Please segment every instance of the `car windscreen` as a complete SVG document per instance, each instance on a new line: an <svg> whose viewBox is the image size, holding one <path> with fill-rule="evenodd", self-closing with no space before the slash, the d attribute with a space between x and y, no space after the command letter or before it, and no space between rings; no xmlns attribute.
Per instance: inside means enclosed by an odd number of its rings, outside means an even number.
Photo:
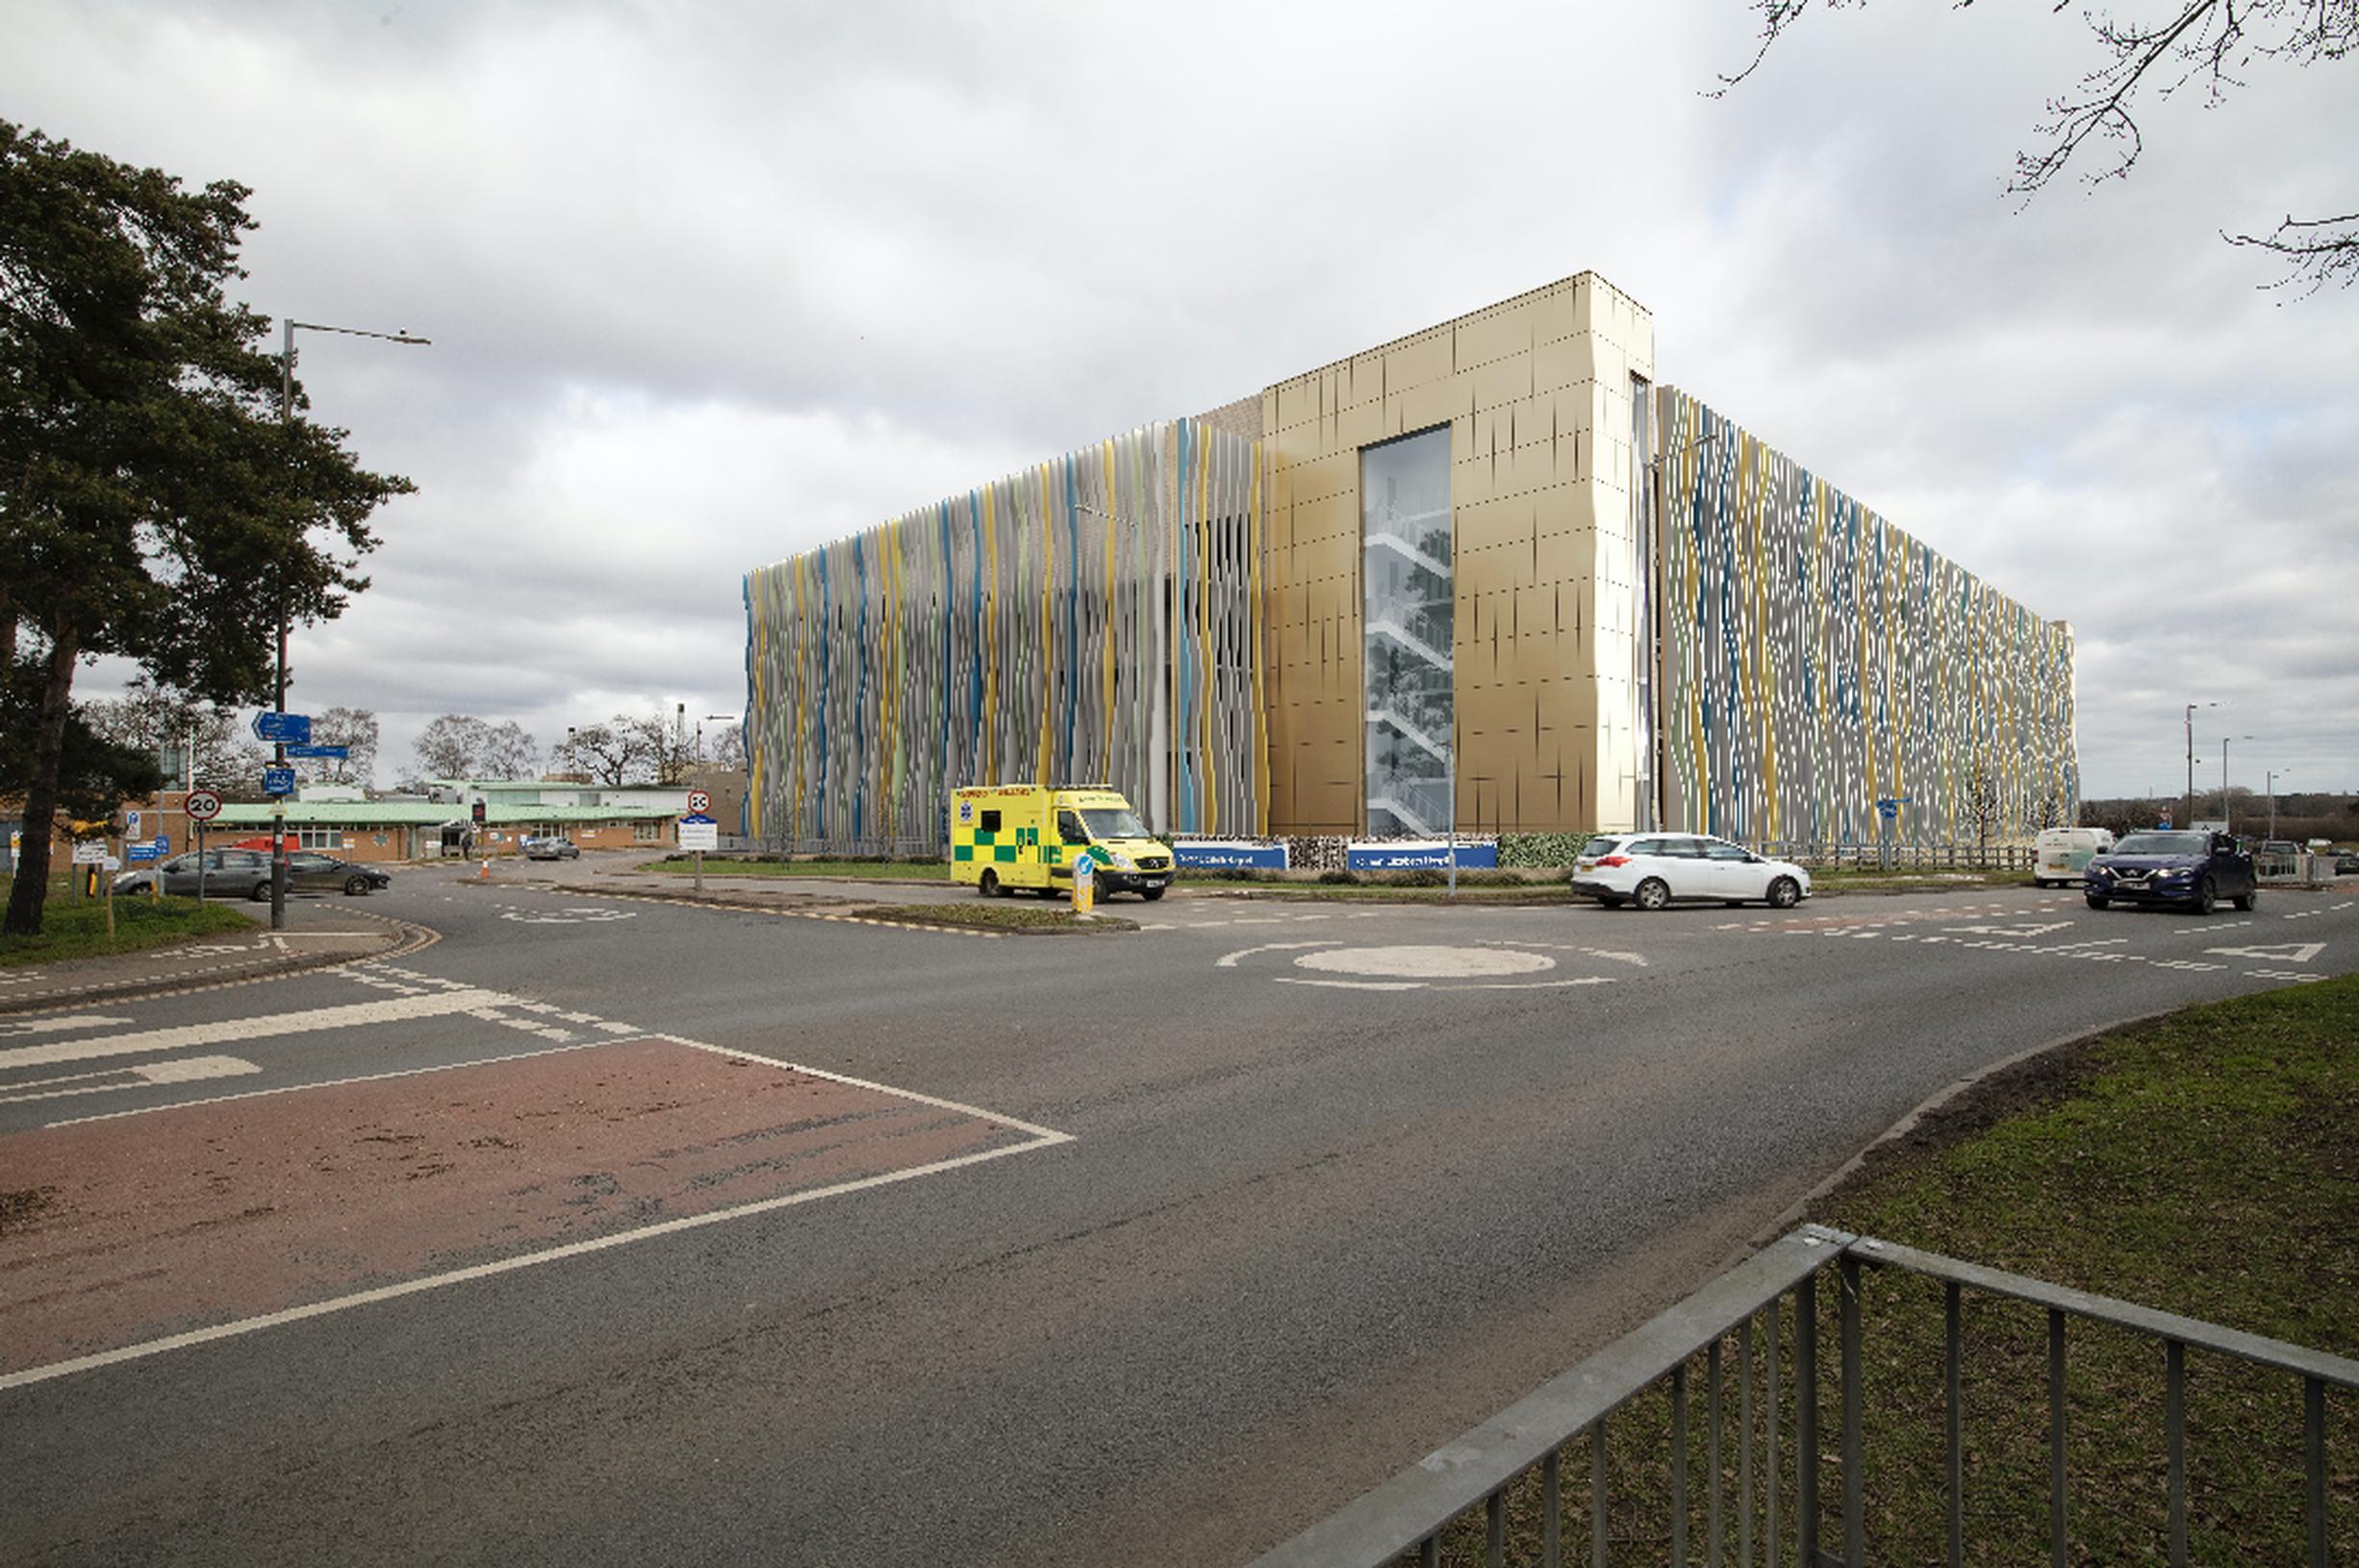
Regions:
<svg viewBox="0 0 2359 1568"><path fill-rule="evenodd" d="M2191 831L2148 831L2129 834L2115 845L2112 853L2123 855L2207 855L2210 850L2210 842L2206 834Z"/></svg>
<svg viewBox="0 0 2359 1568"><path fill-rule="evenodd" d="M1080 813L1092 841L1099 841L1147 838L1151 835L1133 811L1120 808L1087 808Z"/></svg>

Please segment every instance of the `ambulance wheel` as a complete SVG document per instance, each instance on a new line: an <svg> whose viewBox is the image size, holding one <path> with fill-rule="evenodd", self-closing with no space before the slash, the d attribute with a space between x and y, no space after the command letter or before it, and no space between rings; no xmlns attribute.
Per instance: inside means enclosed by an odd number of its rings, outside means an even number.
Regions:
<svg viewBox="0 0 2359 1568"><path fill-rule="evenodd" d="M987 869L981 873L978 883L978 891L981 897L988 898L1001 897L1003 891L995 871Z"/></svg>
<svg viewBox="0 0 2359 1568"><path fill-rule="evenodd" d="M1152 902L1159 900L1167 890L1163 887L1157 886L1140 890L1140 896L1145 901Z"/></svg>

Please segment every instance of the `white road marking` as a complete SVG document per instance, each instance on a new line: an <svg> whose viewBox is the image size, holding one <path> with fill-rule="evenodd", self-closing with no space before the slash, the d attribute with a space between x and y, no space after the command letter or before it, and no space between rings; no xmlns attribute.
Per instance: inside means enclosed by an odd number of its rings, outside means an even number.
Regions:
<svg viewBox="0 0 2359 1568"><path fill-rule="evenodd" d="M1539 953L1498 948L1456 948L1433 946L1393 946L1307 952L1292 960L1296 967L1321 972L1392 978L1437 979L1464 979L1493 975L1532 974L1555 968L1555 960Z"/></svg>
<svg viewBox="0 0 2359 1568"><path fill-rule="evenodd" d="M2291 943L2239 947L2218 947L2205 949L2206 953L2281 962L2308 963L2323 950L2326 944L2322 943Z"/></svg>
<svg viewBox="0 0 2359 1568"><path fill-rule="evenodd" d="M639 910L600 906L572 906L562 910L537 913L517 909L505 910L499 919L524 923L554 924L585 923L625 920L638 917Z"/></svg>
<svg viewBox="0 0 2359 1568"><path fill-rule="evenodd" d="M134 1022L132 1018L99 1015L77 1015L0 1024L0 1038L13 1038L40 1033L51 1033L83 1028L116 1026Z"/></svg>
<svg viewBox="0 0 2359 1568"><path fill-rule="evenodd" d="M1030 1134L1029 1141L696 1215L685 1216L628 1230L320 1302L1 1376L0 1390L38 1382L565 1259L961 1168L1074 1141L1075 1136L966 1104L677 1036L648 1035L654 1039L765 1064L977 1117Z"/></svg>
<svg viewBox="0 0 2359 1568"><path fill-rule="evenodd" d="M0 1103L70 1097L161 1084L179 1083L262 1072L256 1064L238 1058L217 1055L183 1058L12 1083L8 1093L0 1094Z"/></svg>
<svg viewBox="0 0 2359 1568"><path fill-rule="evenodd" d="M1244 958L1260 952L1300 949L1309 948L1341 946L1340 942L1333 939L1327 940L1268 944L1230 952L1216 960L1216 967L1235 967Z"/></svg>
<svg viewBox="0 0 2359 1568"><path fill-rule="evenodd" d="M118 1055L183 1050L196 1047L480 1011L493 1006L509 1005L520 999L502 993L472 990L266 1015L0 1050L0 1070Z"/></svg>
<svg viewBox="0 0 2359 1568"><path fill-rule="evenodd" d="M1345 981L1282 975L1274 977L1281 983L1341 989L1355 989L1366 991L1398 992L1425 988L1425 982L1409 981L1383 982L1380 981Z"/></svg>

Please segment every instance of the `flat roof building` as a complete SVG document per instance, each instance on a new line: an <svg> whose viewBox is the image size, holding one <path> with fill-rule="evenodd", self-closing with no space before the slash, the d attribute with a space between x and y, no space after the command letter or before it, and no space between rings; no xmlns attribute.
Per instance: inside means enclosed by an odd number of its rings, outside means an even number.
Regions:
<svg viewBox="0 0 2359 1568"><path fill-rule="evenodd" d="M2016 837L2067 815L2076 801L2070 627L2039 618L1686 392L1657 385L1652 316L1610 283L1586 272L1295 376L1209 414L1144 426L747 575L748 828L762 838L815 847L939 849L951 788L996 782L1102 782L1126 793L1158 830L1180 834L1389 836L1694 828L1763 844L1869 843L1887 801L1904 840L1933 844Z"/></svg>

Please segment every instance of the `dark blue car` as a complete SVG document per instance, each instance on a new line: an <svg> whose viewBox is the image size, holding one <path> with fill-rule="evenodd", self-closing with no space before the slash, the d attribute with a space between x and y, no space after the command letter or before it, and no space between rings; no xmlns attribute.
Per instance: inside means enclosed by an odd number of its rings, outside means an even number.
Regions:
<svg viewBox="0 0 2359 1568"><path fill-rule="evenodd" d="M2253 862L2228 835L2193 830L2148 830L2130 833L2088 864L2085 885L2086 899L2091 909L2104 909L2113 901L2177 904L2208 915L2220 899L2231 899L2238 910L2252 910L2257 900L2257 881Z"/></svg>

